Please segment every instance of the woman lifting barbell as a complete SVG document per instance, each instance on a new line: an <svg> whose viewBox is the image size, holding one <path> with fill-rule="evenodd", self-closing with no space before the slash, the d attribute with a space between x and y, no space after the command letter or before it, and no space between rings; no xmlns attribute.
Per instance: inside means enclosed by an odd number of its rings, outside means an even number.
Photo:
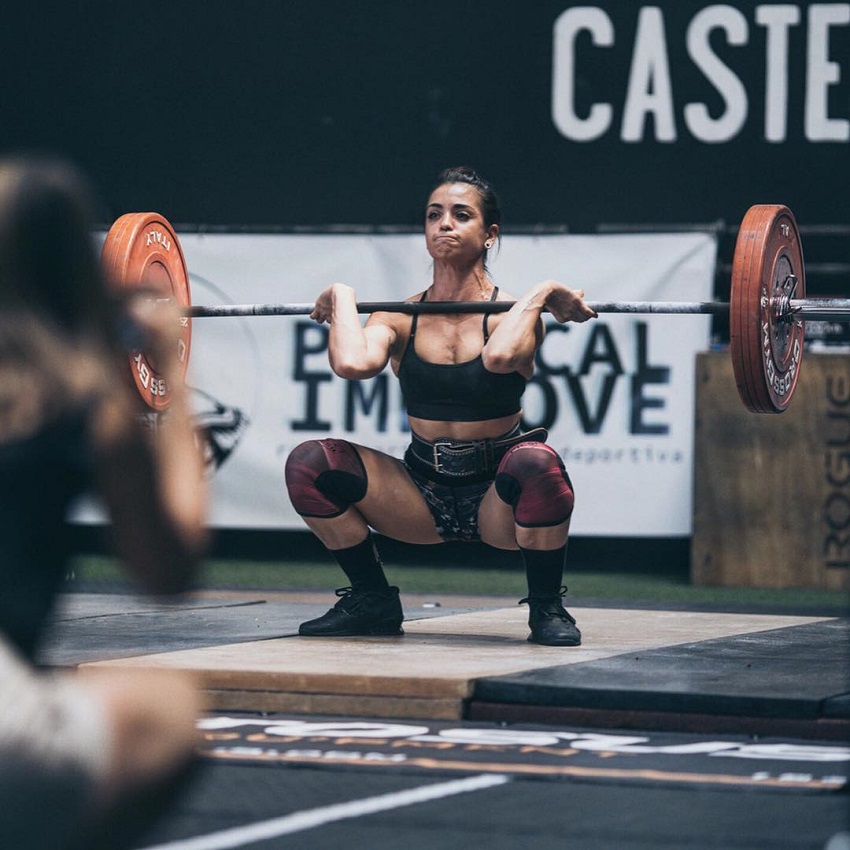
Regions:
<svg viewBox="0 0 850 850"><path fill-rule="evenodd" d="M336 559L351 584L337 591L338 603L323 616L300 625L299 634L311 636L402 635L403 614L398 588L389 586L370 531L413 544L480 540L498 549L520 550L528 583L530 641L545 645L570 646L581 644L580 630L562 603L565 554L574 497L570 480L560 457L547 443L544 429L521 432L521 397L534 368L534 355L545 334L541 314L545 308L558 322L583 322L597 315L583 300L584 293L552 280L538 283L502 314L410 315L377 311L361 326L354 290L336 282L319 294L310 318L329 325L330 368L342 378L359 380L375 376L390 363L403 391L412 437L403 461L378 451L340 439L310 440L294 448L286 463L286 484L294 508ZM512 300L491 281L486 264L488 252L500 238L500 207L492 186L473 170L464 166L441 172L424 210L426 247L434 262L431 286L408 301L479 301Z"/></svg>

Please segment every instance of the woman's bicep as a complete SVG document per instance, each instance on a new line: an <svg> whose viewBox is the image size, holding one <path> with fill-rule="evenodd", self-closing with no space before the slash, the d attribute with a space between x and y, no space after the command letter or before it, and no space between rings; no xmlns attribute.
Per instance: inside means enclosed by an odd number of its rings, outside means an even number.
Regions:
<svg viewBox="0 0 850 850"><path fill-rule="evenodd" d="M331 353L331 362L334 372L342 378L354 380L368 379L381 372L388 363L393 349L395 334L389 326L379 322L374 322L365 326L356 345L347 346L343 344L332 348Z"/></svg>
<svg viewBox="0 0 850 850"><path fill-rule="evenodd" d="M397 335L395 329L391 324L378 321L365 324L364 331L367 342L367 352L370 359L379 372L386 367L393 353Z"/></svg>
<svg viewBox="0 0 850 850"><path fill-rule="evenodd" d="M482 357L486 368L490 371L500 373L519 372L529 379L534 372L534 357L543 339L543 324L539 319L532 324L528 320L520 319L503 314L499 320L482 352Z"/></svg>

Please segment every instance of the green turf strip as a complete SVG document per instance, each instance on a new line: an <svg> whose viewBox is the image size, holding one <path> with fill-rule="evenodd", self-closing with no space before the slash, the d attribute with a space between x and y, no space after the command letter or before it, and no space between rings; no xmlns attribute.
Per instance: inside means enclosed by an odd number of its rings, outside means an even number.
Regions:
<svg viewBox="0 0 850 850"><path fill-rule="evenodd" d="M708 587L692 585L686 576L641 574L580 569L565 575L570 591L568 599L589 604L596 600L609 604L621 601L626 604L704 605L733 609L748 608L842 616L850 615L850 597L847 593L818 589L783 589ZM206 562L195 585L200 589L312 590L330 591L345 584L345 577L334 564L302 561L232 561L213 559ZM386 569L388 579L407 593L427 593L438 597L451 594L520 597L527 593L523 570L419 566L403 566L388 562ZM65 590L72 591L113 589L126 581L115 559L101 556L80 556L74 560Z"/></svg>

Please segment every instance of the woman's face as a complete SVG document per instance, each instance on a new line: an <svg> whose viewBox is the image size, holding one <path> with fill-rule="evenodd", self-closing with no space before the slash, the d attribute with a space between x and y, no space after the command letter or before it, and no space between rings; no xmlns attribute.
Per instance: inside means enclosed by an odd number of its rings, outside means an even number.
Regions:
<svg viewBox="0 0 850 850"><path fill-rule="evenodd" d="M479 192L473 186L463 183L446 183L436 188L429 198L425 214L425 225L426 245L429 253L434 260L444 260L450 262L473 262L484 255L486 241L495 240L498 229L497 225L486 227L482 213Z"/></svg>

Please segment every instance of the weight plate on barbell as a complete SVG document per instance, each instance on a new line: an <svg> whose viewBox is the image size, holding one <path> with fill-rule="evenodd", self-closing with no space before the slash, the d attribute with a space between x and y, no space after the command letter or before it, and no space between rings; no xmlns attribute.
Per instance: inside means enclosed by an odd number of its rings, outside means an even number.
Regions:
<svg viewBox="0 0 850 850"><path fill-rule="evenodd" d="M102 250L101 261L104 275L109 284L126 291L144 287L160 293L161 297L174 298L179 306L189 308L191 304L188 274L182 248L169 222L162 216L155 213L129 213L118 218L108 232ZM167 409L171 401L171 390L152 356L143 350L130 352L129 362L132 379L141 397L147 406L157 412ZM191 319L185 316L181 321L177 354L184 380L188 366L191 342Z"/></svg>
<svg viewBox="0 0 850 850"><path fill-rule="evenodd" d="M802 321L795 321L789 310L789 300L805 298L805 275L800 237L793 214L787 207L780 205L755 205L748 210L740 227L733 258L730 303L730 345L733 368L739 395L748 410L761 413L780 413L788 407L795 388L803 355L804 326Z"/></svg>

